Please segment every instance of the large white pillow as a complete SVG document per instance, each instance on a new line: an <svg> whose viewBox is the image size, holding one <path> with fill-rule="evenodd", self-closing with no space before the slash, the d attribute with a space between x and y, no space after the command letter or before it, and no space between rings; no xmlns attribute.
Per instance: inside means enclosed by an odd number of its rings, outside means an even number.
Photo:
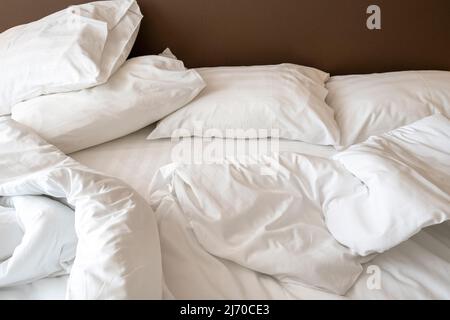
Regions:
<svg viewBox="0 0 450 320"><path fill-rule="evenodd" d="M121 66L128 56L136 38L142 16L138 5L135 0L115 0L96 2L70 7L39 20L28 24L15 27L0 34L0 115L9 114L13 105L20 102L40 95L84 89L106 82L110 76Z"/></svg>
<svg viewBox="0 0 450 320"><path fill-rule="evenodd" d="M326 102L334 109L336 119L341 131L341 144L343 147L364 141L370 136L379 135L400 127L414 122L425 117L439 112L450 117L450 72L442 71L407 71L389 73L362 75L336 76L331 78L327 85L329 92Z"/></svg>
<svg viewBox="0 0 450 320"><path fill-rule="evenodd" d="M41 96L15 105L12 111L12 119L34 129L40 136L66 153L70 153L115 139L133 132L155 122L191 101L205 86L204 82L195 70L186 70L182 61L175 59L167 50L162 56L147 56L130 59L114 74L106 84L81 91Z"/></svg>
<svg viewBox="0 0 450 320"><path fill-rule="evenodd" d="M272 130L277 130L280 138L299 140L310 143L324 145L335 145L339 139L339 132L333 116L333 110L325 104L325 99L327 92L324 83L330 75L319 70L292 64L281 64L266 66L231 67L202 68L197 70L206 82L207 87L196 99L186 106L162 120L148 138L153 139L182 136L209 136L235 138L255 138L255 133L259 139L272 136Z"/></svg>

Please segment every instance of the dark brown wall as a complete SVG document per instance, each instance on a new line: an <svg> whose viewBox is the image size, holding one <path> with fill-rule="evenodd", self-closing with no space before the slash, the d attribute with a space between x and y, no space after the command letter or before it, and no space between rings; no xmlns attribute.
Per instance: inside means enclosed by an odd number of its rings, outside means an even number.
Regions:
<svg viewBox="0 0 450 320"><path fill-rule="evenodd" d="M189 67L206 66L264 64L290 62L318 67L335 74L361 73L416 69L433 69L450 70L450 0L138 0L145 17L133 55L155 54L168 45ZM0 0L0 30L35 19L71 4L86 2L78 0ZM371 4L378 4L382 10L382 31L369 31L366 27L366 7Z"/></svg>

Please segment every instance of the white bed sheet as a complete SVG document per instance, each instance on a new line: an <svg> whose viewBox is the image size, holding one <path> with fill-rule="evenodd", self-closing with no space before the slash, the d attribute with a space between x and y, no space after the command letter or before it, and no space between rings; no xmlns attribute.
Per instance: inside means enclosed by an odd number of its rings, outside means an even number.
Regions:
<svg viewBox="0 0 450 320"><path fill-rule="evenodd" d="M205 251L198 243L183 217L168 214L159 219L164 275L167 287L165 298L190 299L376 299L419 299L450 298L450 223L446 223L426 229L401 245L378 256L365 267L376 265L381 272L381 288L369 289L367 283L372 275L365 271L352 289L343 297L296 285L282 285L268 276L256 273L234 263L216 258ZM73 154L74 158L85 165L121 179L130 185L147 199L150 180L159 168L171 162L171 154L174 144L168 140L149 141L145 139L154 127L148 127L126 137ZM45 279L31 285L1 290L0 299L8 298L19 299L64 299L66 276L55 279ZM325 157L335 154L334 148L314 146L299 142L289 141L280 141L280 151L290 151Z"/></svg>

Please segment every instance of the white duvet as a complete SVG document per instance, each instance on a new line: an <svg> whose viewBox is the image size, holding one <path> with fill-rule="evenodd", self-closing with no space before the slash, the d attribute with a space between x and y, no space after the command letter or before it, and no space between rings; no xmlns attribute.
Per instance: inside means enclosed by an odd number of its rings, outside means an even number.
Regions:
<svg viewBox="0 0 450 320"><path fill-rule="evenodd" d="M379 253L398 245L425 227L448 220L450 213L450 120L440 115L436 115L354 146L330 159L287 153L276 156L263 156L256 162L230 160L220 164L200 165L172 164L161 169L152 182L150 200L156 215L143 199L123 183L82 166L12 120L0 118L0 287L32 282L39 279L70 273L66 298L77 299L127 299L162 298L161 257L156 217L181 215L186 218L197 240L208 253L234 262L251 270L272 276L286 286L298 284L342 295L350 289L363 271L363 265Z"/></svg>
<svg viewBox="0 0 450 320"><path fill-rule="evenodd" d="M0 287L26 283L42 278L70 272L66 297L72 299L159 299L162 294L161 258L158 232L154 214L144 199L120 181L102 175L81 165L12 120L2 118L0 124L0 224L9 226L10 233L7 241L0 243Z"/></svg>
<svg viewBox="0 0 450 320"><path fill-rule="evenodd" d="M450 218L450 121L442 115L435 115L378 137L371 137L364 143L353 146L347 150L338 154L333 157L363 183L364 187L352 193L337 197L325 210L328 228L337 240L362 255L377 252L381 253L406 240L425 227L440 223Z"/></svg>
<svg viewBox="0 0 450 320"><path fill-rule="evenodd" d="M13 210L8 213L2 213L17 217L16 221L23 233L22 237L18 238L17 243L13 243L14 238L2 239L1 246L5 253L0 266L0 287L12 286L30 283L43 278L61 275L68 273L75 257L77 241L74 226L74 212L70 208L59 202L43 196L16 196L8 198L0 198L1 202Z"/></svg>
<svg viewBox="0 0 450 320"><path fill-rule="evenodd" d="M372 253L383 252L403 242L426 226L440 223L450 218L450 120L438 114L379 137L373 137L366 143L352 147L330 159L303 156L291 153L282 154L278 157L262 157L255 163L230 160L220 164L200 165L170 165L163 168L155 177L151 187L151 203L158 216L170 214L186 216L198 241L207 252L261 273L268 274L285 283L295 283L340 294L346 293L363 271L362 264L375 257Z"/></svg>

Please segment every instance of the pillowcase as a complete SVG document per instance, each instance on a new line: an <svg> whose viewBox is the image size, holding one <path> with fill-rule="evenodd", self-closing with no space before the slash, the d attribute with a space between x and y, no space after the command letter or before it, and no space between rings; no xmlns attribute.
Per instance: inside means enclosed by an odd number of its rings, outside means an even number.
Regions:
<svg viewBox="0 0 450 320"><path fill-rule="evenodd" d="M39 20L28 24L15 27L0 34L0 115L9 114L13 105L20 102L40 95L78 90L102 84L121 66L128 56L136 38L142 16L136 1L132 0L113 0L96 2L70 7Z"/></svg>
<svg viewBox="0 0 450 320"><path fill-rule="evenodd" d="M450 117L450 72L442 71L407 71L389 73L362 75L355 75L331 77L327 85L329 92L326 102L335 110L335 117L341 131L341 145L345 147L357 143L365 141L369 136L382 134L411 123L438 112Z"/></svg>
<svg viewBox="0 0 450 320"><path fill-rule="evenodd" d="M114 74L106 84L76 92L62 93L43 96L17 104L12 109L12 119L33 129L43 138L66 153L70 153L115 139L138 130L162 118L168 114L182 107L193 99L205 86L204 82L195 70L186 70L182 61L171 58L170 51L166 51L163 56L147 56L130 59Z"/></svg>
<svg viewBox="0 0 450 320"><path fill-rule="evenodd" d="M335 145L339 139L339 131L335 122L332 109L326 105L325 100L327 93L324 83L330 75L319 70L292 64L279 64L281 65L203 68L197 70L206 82L207 87L193 102L162 120L147 139L154 139L185 136L192 136L238 138L265 138L276 135L282 138L324 145Z"/></svg>

